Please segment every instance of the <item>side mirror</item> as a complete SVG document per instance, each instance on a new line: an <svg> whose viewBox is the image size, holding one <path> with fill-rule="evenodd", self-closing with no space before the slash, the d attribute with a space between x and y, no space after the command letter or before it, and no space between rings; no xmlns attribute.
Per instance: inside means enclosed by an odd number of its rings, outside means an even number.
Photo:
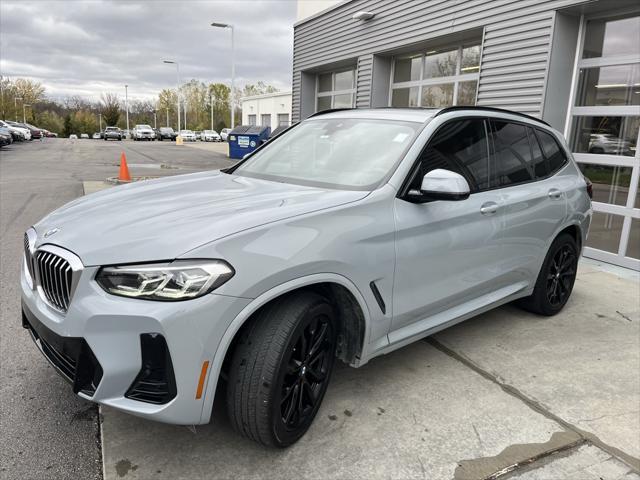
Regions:
<svg viewBox="0 0 640 480"><path fill-rule="evenodd" d="M419 192L412 190L408 192L408 200L418 203L422 203L435 200L457 201L467 199L470 194L470 188L468 183L462 175L445 169L435 169L428 173L423 178L421 187Z"/></svg>

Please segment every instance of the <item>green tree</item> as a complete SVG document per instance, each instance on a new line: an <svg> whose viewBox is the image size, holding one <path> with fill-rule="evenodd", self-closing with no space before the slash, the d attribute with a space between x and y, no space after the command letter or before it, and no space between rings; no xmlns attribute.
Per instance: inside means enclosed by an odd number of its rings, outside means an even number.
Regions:
<svg viewBox="0 0 640 480"><path fill-rule="evenodd" d="M40 113L37 116L36 122L38 126L45 129L59 134L63 133L64 127L64 122L63 118L54 111L48 110Z"/></svg>
<svg viewBox="0 0 640 480"><path fill-rule="evenodd" d="M64 118L63 132L63 136L68 138L71 133L73 133L72 131L73 125L72 127L71 115L67 114Z"/></svg>

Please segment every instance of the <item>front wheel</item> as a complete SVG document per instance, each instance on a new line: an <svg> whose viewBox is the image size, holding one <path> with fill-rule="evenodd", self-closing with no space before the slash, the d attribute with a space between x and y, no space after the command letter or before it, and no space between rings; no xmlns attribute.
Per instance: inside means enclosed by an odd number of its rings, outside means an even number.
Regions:
<svg viewBox="0 0 640 480"><path fill-rule="evenodd" d="M336 324L333 308L325 298L312 292L299 292L278 300L264 308L240 334L239 342L232 357L227 388L227 407L230 420L235 430L247 437L266 446L285 447L294 443L303 436L311 424L319 408L327 388L334 362L336 345Z"/></svg>
<svg viewBox="0 0 640 480"><path fill-rule="evenodd" d="M570 235L565 233L557 237L552 244L545 258L532 295L518 301L519 305L529 311L547 316L555 315L565 306L572 292L576 277L579 252L575 239Z"/></svg>

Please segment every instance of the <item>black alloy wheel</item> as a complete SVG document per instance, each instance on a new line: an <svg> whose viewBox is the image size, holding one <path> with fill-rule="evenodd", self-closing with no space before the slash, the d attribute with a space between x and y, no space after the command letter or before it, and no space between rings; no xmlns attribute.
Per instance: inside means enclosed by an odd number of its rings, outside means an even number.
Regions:
<svg viewBox="0 0 640 480"><path fill-rule="evenodd" d="M296 431L307 424L310 416L315 415L321 395L326 386L331 368L335 349L332 323L326 315L307 319L305 327L289 345L285 354L288 360L284 369L280 388L279 405L279 411L280 419L286 431Z"/></svg>
<svg viewBox="0 0 640 480"><path fill-rule="evenodd" d="M567 301L572 289L576 273L577 263L577 258L574 252L569 245L565 244L555 254L550 265L547 277L547 298L550 304L554 307L563 306Z"/></svg>
<svg viewBox="0 0 640 480"><path fill-rule="evenodd" d="M568 301L576 279L579 249L575 239L567 233L563 233L554 240L547 253L536 281L533 292L529 297L518 299L517 304L526 310L546 316L554 315L561 311Z"/></svg>
<svg viewBox="0 0 640 480"><path fill-rule="evenodd" d="M266 446L285 447L294 443L303 436L310 426L318 411L328 386L335 357L337 331L335 314L332 306L326 298L309 291L299 291L274 301L259 311L242 329L230 362L227 386L227 410L232 426L241 434Z"/></svg>

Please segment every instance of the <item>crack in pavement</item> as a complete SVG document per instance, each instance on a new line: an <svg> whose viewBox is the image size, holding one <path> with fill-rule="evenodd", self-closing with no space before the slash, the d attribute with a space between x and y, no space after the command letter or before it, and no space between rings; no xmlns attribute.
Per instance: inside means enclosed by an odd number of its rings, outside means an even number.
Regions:
<svg viewBox="0 0 640 480"><path fill-rule="evenodd" d="M499 379L497 375L492 374L485 370L468 358L446 346L433 337L426 337L424 341L443 353L456 360L498 386L506 393L518 399L527 405L528 407L549 419L554 421L567 430L572 432L580 437L579 443L584 443L587 441L597 447L620 460L630 467L633 472L640 474L640 459L637 458L617 448L603 442L593 433L587 432L568 422L553 413L540 403L534 400L513 386ZM496 477L484 477L488 480ZM509 472L504 472L499 475L503 475ZM500 472L493 472L496 474Z"/></svg>

